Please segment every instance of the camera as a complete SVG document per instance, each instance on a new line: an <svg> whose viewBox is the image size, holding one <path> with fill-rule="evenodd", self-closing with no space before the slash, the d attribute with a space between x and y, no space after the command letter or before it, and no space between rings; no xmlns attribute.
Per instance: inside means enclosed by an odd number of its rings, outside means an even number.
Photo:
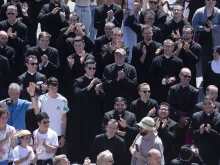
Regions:
<svg viewBox="0 0 220 165"><path fill-rule="evenodd" d="M193 153L195 153L196 149L196 146L195 145L191 145L190 148Z"/></svg>
<svg viewBox="0 0 220 165"><path fill-rule="evenodd" d="M13 103L12 99L8 98L6 100L6 105L9 106L13 105Z"/></svg>

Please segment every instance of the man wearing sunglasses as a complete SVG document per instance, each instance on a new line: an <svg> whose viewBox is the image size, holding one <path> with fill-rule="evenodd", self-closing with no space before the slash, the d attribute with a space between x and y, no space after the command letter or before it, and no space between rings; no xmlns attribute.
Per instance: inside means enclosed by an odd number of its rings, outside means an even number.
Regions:
<svg viewBox="0 0 220 165"><path fill-rule="evenodd" d="M178 150L177 149L177 154L182 145L191 143L191 139L189 138L188 131L189 122L194 112L194 107L197 102L198 104L198 89L195 88L189 84L190 81L192 76L191 75L191 71L187 68L183 68L180 72L179 77L180 79L180 83L173 85L170 89L168 93L167 100L171 107L171 118L177 122L178 122L178 131L177 142L176 146Z"/></svg>
<svg viewBox="0 0 220 165"><path fill-rule="evenodd" d="M179 39L175 44L175 49L174 47L175 52L174 54L181 59L182 59L184 66L185 67L189 68L192 74L192 77L190 83L192 86L196 87L196 64L199 62L200 56L202 49L200 45L192 40L193 34L194 34L194 30L192 26L188 25L183 26L182 39Z"/></svg>
<svg viewBox="0 0 220 165"><path fill-rule="evenodd" d="M98 78L94 77L96 70L96 62L90 59L85 62L84 66L85 74L74 81L73 86L74 91L73 106L74 111L70 111L68 123L68 125L71 125L68 130L69 134L68 149L68 156L71 162L83 163L84 158L88 156L92 147L93 141L97 133L101 132L101 118L102 116L100 108L100 100L104 100L105 94L102 87L102 82ZM92 123L93 127L91 130L91 123Z"/></svg>
<svg viewBox="0 0 220 165"><path fill-rule="evenodd" d="M57 92L59 83L57 79L54 77L50 77L47 82L48 93L39 96L38 101L39 108L41 109L41 112L46 112L49 116L51 120L51 122L49 128L56 132L57 135L59 140L59 149L57 150L57 154L61 154L61 148L64 146L66 137L67 117L67 112L69 111L67 99Z"/></svg>
<svg viewBox="0 0 220 165"><path fill-rule="evenodd" d="M149 0L149 8L147 10L143 11L140 14L139 21L142 25L143 24L145 23L144 18L145 12L149 10L150 10L154 11L156 15L155 18L154 26L156 26L160 28L162 28L165 22L166 22L167 14L160 10L159 7L159 0Z"/></svg>
<svg viewBox="0 0 220 165"><path fill-rule="evenodd" d="M22 99L31 100L31 98L26 89L29 85L30 82L33 82L37 84L37 89L36 87L35 92L38 96L42 94L46 90L45 87L47 79L46 79L45 75L41 74L42 73L37 72L38 64L37 56L31 55L27 57L26 60L27 71L18 77L18 84L19 84L21 89L20 98ZM36 116L33 111L29 111L31 112L26 112L26 119L25 117L26 123L26 129L32 132L38 127L36 121Z"/></svg>

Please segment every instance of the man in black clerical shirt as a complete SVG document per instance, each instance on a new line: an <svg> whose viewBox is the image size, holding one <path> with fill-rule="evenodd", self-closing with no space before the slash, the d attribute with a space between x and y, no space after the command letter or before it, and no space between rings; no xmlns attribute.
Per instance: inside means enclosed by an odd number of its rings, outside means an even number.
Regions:
<svg viewBox="0 0 220 165"><path fill-rule="evenodd" d="M52 36L50 45L54 47L56 46L56 41L58 37L59 32L63 27L68 26L68 24L65 20L69 17L70 11L68 6L64 4L60 3L60 0L52 0L54 1L50 3L43 6L39 14L38 19L41 25L42 31L45 31L51 34Z"/></svg>
<svg viewBox="0 0 220 165"><path fill-rule="evenodd" d="M52 47L49 47L49 44L51 40L51 36L49 33L45 32L41 32L39 35L38 40L38 46L36 46L29 48L27 52L27 56L32 55L33 55L37 56L37 60L40 62L38 67L38 71L46 76L47 78L50 77L54 76L55 77L59 77L59 66L60 68L59 55L58 50Z"/></svg>
<svg viewBox="0 0 220 165"><path fill-rule="evenodd" d="M198 95L199 91L195 88L189 84L191 77L191 71L187 68L183 68L180 72L179 76L180 80L180 83L170 87L170 89L168 93L167 100L171 107L171 118L176 121L178 122L178 128L176 144L177 152L179 151L178 149L183 145L187 143L187 144L191 144L191 140L188 134L188 126L190 119L192 116L194 112L194 107L197 102L198 104Z"/></svg>
<svg viewBox="0 0 220 165"><path fill-rule="evenodd" d="M148 82L149 84L149 73L150 67L152 63L152 60L161 52L162 48L162 44L159 43L152 40L152 34L153 36L152 27L148 25L144 25L142 28L142 35L144 39L144 40L140 42L133 46L132 55L131 65L134 66L137 72L137 79L138 83Z"/></svg>
<svg viewBox="0 0 220 165"><path fill-rule="evenodd" d="M39 95L43 94L41 93L46 91L46 80L47 82L46 76L38 72L37 73L38 63L37 56L31 55L27 57L26 60L27 71L18 77L18 83L20 86L21 91L20 92L20 98L22 99L29 100L30 102L31 98L28 92L27 91L27 87L29 87L29 83L32 82L38 85L37 91L35 88L35 93L36 93L38 97ZM33 111L28 112L27 110L25 119L26 125L26 129L31 131L32 133L38 126L36 120L36 116Z"/></svg>
<svg viewBox="0 0 220 165"><path fill-rule="evenodd" d="M114 23L110 22L108 22L106 23L104 28L105 34L95 39L95 49L93 53L93 54L95 57L97 63L98 77L102 77L103 75L103 69L102 58L102 54L100 54L101 50L103 46L104 45L112 41L112 31L114 27L115 29L115 27Z"/></svg>
<svg viewBox="0 0 220 165"><path fill-rule="evenodd" d="M213 98L215 102L215 109L218 113L220 109L220 103L216 101L216 100L218 96L218 88L214 85L209 85L206 89L206 90L205 94L207 95L211 95ZM195 105L194 112L195 113L203 110L203 106L202 108L203 102L199 102L199 103Z"/></svg>
<svg viewBox="0 0 220 165"><path fill-rule="evenodd" d="M146 11L142 11L140 14L139 21L140 23L144 24L144 18L145 12L149 10L150 10L154 11L156 15L155 19L154 26L156 26L160 28L162 28L163 27L165 22L166 22L167 14L162 11L158 8L159 4L159 0L149 0L149 9L146 10Z"/></svg>
<svg viewBox="0 0 220 165"><path fill-rule="evenodd" d="M168 39L163 42L163 46L164 54L155 58L152 62L149 73L150 79L150 85L152 89L152 98L156 100L159 104L167 99L167 94L169 90L170 87L178 82L180 70L183 68L183 64L182 60L177 57L173 56L174 43L172 40Z"/></svg>
<svg viewBox="0 0 220 165"><path fill-rule="evenodd" d="M69 138L68 145L68 152L69 156L71 162L75 162L82 163L85 157L87 157L90 153L95 136L101 132L101 116L102 118L100 107L100 101L104 99L105 95L104 90L103 92L102 84L100 80L94 77L96 70L96 62L90 59L85 62L84 68L85 70L85 74L75 80L73 84L74 93L73 106L74 111L70 111L70 114L68 114L69 119L67 121L70 126L68 130L69 132L68 140ZM93 127L91 130L91 123L93 123Z"/></svg>
<svg viewBox="0 0 220 165"><path fill-rule="evenodd" d="M129 107L132 100L132 94L136 86L137 81L137 77L135 68L129 64L125 63L126 56L126 52L124 49L120 48L115 51L115 63L111 64L107 66L106 67L103 74L103 81L104 89L106 93L106 98L103 110L106 112L110 110L114 103L114 99L119 96L126 98L128 104L126 105Z"/></svg>
<svg viewBox="0 0 220 165"><path fill-rule="evenodd" d="M192 74L192 77L190 83L192 86L196 87L196 65L199 61L200 56L202 49L200 45L192 40L192 37L194 33L194 31L193 27L189 25L185 25L183 28L182 37L182 39L179 39L175 47L176 50L174 54L181 59L182 59L184 66L185 67L189 68Z"/></svg>
<svg viewBox="0 0 220 165"><path fill-rule="evenodd" d="M153 35L153 40L157 42L162 43L163 39L163 35L162 34L161 29L153 25L154 24L156 15L154 11L150 10L146 10L148 11L144 12L144 25L150 25L152 27ZM142 31L141 31L143 24L139 24L135 18L134 15L135 11L139 8L139 4L135 2L133 6L133 8L130 13L128 17L125 22L127 22L124 24L127 24L137 35L137 41L139 42L143 40Z"/></svg>
<svg viewBox="0 0 220 165"><path fill-rule="evenodd" d="M4 30L8 35L8 45L13 48L14 48L16 54L15 55L15 64L16 70L13 74L16 76L17 76L24 72L25 68L24 63L25 65L25 57L24 52L26 51L27 37L27 28L23 23L19 21L16 17L18 15L17 8L17 7L12 5L7 7L6 16L7 14L8 19L0 22L0 30Z"/></svg>
<svg viewBox="0 0 220 165"><path fill-rule="evenodd" d="M7 87L9 83L10 85L11 79L11 72L8 59L5 57L1 55L0 56L0 100L6 99L7 95Z"/></svg>
<svg viewBox="0 0 220 165"><path fill-rule="evenodd" d="M189 134L192 138L193 140L193 144L194 144L198 147L200 155L206 164L207 165L217 165L219 164L220 152L220 114L214 110L215 105L214 104L215 102L212 96L208 95L204 97L203 102L203 111L198 112L193 114L191 122L189 129Z"/></svg>
<svg viewBox="0 0 220 165"><path fill-rule="evenodd" d="M7 58L12 72L14 73L15 69L15 50L11 47L7 45L8 41L8 34L4 31L0 31L0 55L1 55Z"/></svg>
<svg viewBox="0 0 220 165"><path fill-rule="evenodd" d="M115 26L120 28L122 24L123 16L123 12L121 6L115 4L113 0L106 0L104 4L97 7L96 7L95 11L94 20L94 26L96 30L97 28L97 33L96 37L98 37L102 35L104 35L104 27L106 22L112 22L116 25Z"/></svg>
<svg viewBox="0 0 220 165"><path fill-rule="evenodd" d="M150 98L151 92L149 84L145 83L143 83L139 85L137 89L138 89L138 93L140 96L141 97L137 99L132 102L130 106L130 111L135 114L138 123L139 122L146 116L153 117L155 116L155 113L158 108L158 106L157 101Z"/></svg>
<svg viewBox="0 0 220 165"><path fill-rule="evenodd" d="M17 12L18 12L17 16L21 22L25 24L28 28L31 24L31 22L28 15L28 4L26 2L22 3L21 4L20 0L10 0L10 2L8 2L1 6L0 20L2 21L7 19L7 13L6 13L8 6L11 6L12 5L17 7Z"/></svg>
<svg viewBox="0 0 220 165"><path fill-rule="evenodd" d="M126 52L126 57L125 61L127 62L128 61L129 51L129 47L125 46L122 40L123 34L123 30L117 27L116 27L112 29L112 41L102 46L100 56L101 54L102 61L101 63L103 64L102 69L100 72L104 72L103 71L106 66L115 62L114 54L115 54L116 49L121 48L125 50Z"/></svg>
<svg viewBox="0 0 220 165"><path fill-rule="evenodd" d="M132 144L133 140L136 136L138 133L138 129L135 115L132 113L126 110L127 108L127 102L125 98L121 97L117 97L114 101L114 110L107 112L104 115L102 126L102 131L105 132L106 132L106 126L108 122L110 119L114 119L118 121L119 125L118 129L116 133L119 136L125 140L125 144L127 153L126 165L130 164L131 159L131 155L130 154L129 149Z"/></svg>
<svg viewBox="0 0 220 165"><path fill-rule="evenodd" d="M163 31L164 37L162 38L167 39L172 39L174 41L178 41L176 40L180 39L184 25L190 25L190 23L183 19L183 13L184 9L183 6L179 5L180 4L175 4L173 7L173 19L172 19L164 24Z"/></svg>
<svg viewBox="0 0 220 165"><path fill-rule="evenodd" d="M115 165L123 165L125 164L126 156L126 152L124 140L120 137L116 135L116 133L118 130L118 123L115 119L110 119L108 122L107 126L106 124L106 133L101 134L96 136L92 147L91 158L92 163L95 163L97 158L97 155L103 151L108 150L113 154L114 164Z"/></svg>
<svg viewBox="0 0 220 165"><path fill-rule="evenodd" d="M159 105L159 108L157 112L158 115L159 116L154 119L155 121L156 128L158 132L158 136L161 138L164 148L164 152L165 164L169 164L171 160L175 158L177 156L175 151L173 142L175 139L176 138L177 124L176 122L169 118L170 112L171 109L169 104L165 102L164 102Z"/></svg>

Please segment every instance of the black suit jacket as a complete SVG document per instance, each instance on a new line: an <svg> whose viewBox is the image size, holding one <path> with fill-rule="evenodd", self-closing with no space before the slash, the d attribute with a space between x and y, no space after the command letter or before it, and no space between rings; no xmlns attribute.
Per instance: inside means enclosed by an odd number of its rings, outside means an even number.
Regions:
<svg viewBox="0 0 220 165"><path fill-rule="evenodd" d="M114 12L114 18L115 18L113 22L114 23L116 27L121 27L123 18L123 11L121 7L121 6L118 5L113 3L112 6L109 7L105 4L102 5L97 7L95 10L94 23L94 27L98 30L97 33L97 37L98 37L105 34L104 32L104 28L106 23L107 13L110 9L111 10Z"/></svg>
<svg viewBox="0 0 220 165"><path fill-rule="evenodd" d="M196 104L194 108L194 113L198 112L203 111L203 102L200 102ZM218 112L220 109L220 103L216 101L215 102L215 108Z"/></svg>
<svg viewBox="0 0 220 165"><path fill-rule="evenodd" d="M7 94L6 95L7 88L10 82L11 78L11 71L9 65L8 59L5 57L1 55L0 56L0 100L2 100L6 98Z"/></svg>
<svg viewBox="0 0 220 165"><path fill-rule="evenodd" d="M125 131L126 133L126 135L121 137L122 138L125 140L126 148L127 150L130 147L134 139L138 133L138 130L136 118L134 114L126 110L121 114L123 119L126 120L126 124L127 124L126 128L121 127L120 123L119 126L119 131ZM118 111L113 110L112 111L106 112L104 115L103 121L102 124L102 131L105 132L106 132L106 125L107 125L109 120L111 119L120 120L119 113L116 112Z"/></svg>
<svg viewBox="0 0 220 165"><path fill-rule="evenodd" d="M27 91L27 87L28 87L30 82L32 82L36 83L40 81L42 81L45 85L47 80L46 77L46 76L38 72L35 73L33 78L34 79L30 81L30 77L29 79L30 74L27 72L24 73L18 77L18 84L20 85L21 89L21 96L20 94L21 99L25 99L30 100L30 96ZM40 92L36 94L40 95L42 94L42 91L38 91Z"/></svg>
<svg viewBox="0 0 220 165"><path fill-rule="evenodd" d="M125 161L126 156L126 152L124 140L118 136L116 134L113 138L109 139L108 138L105 133L98 135L95 137L92 149L91 155L91 159L92 163L95 163L97 159L98 154L106 150L111 150L109 151L113 154L114 164L115 165L123 165Z"/></svg>
<svg viewBox="0 0 220 165"><path fill-rule="evenodd" d="M182 161L178 159L175 159L171 161L169 165L200 165L196 163L192 163L191 161Z"/></svg>

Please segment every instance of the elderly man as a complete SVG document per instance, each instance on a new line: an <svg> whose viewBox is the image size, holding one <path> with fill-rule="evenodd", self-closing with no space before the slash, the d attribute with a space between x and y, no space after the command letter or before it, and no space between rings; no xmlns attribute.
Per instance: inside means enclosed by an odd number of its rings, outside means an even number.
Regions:
<svg viewBox="0 0 220 165"><path fill-rule="evenodd" d="M153 148L158 150L161 154L162 159L162 163L160 164L164 165L164 159L163 152L164 150L163 145L161 140L155 132L155 126L154 128L155 123L153 119L150 117L144 117L138 125L140 130L131 147L130 146L130 151L132 155L131 165L146 165L144 164L148 163L148 152Z"/></svg>
<svg viewBox="0 0 220 165"><path fill-rule="evenodd" d="M161 161L162 157L161 159L161 155L160 151L159 151L156 149L151 149L148 153L147 155L148 163L146 164L151 165L161 165L162 162Z"/></svg>
<svg viewBox="0 0 220 165"><path fill-rule="evenodd" d="M136 86L137 78L136 71L134 67L126 63L125 62L126 56L126 52L124 49L120 48L115 51L115 63L106 66L105 71L104 69L103 80L104 89L106 92L106 97L107 95L106 101L104 105L104 110L105 112L111 110L111 107L113 107L114 101L115 98L119 96L126 98L127 102L129 107L132 100L132 95L133 91Z"/></svg>
<svg viewBox="0 0 220 165"><path fill-rule="evenodd" d="M0 103L0 108L2 107L7 109L10 113L10 118L9 116L8 124L14 126L16 130L26 129L25 121L25 117L26 111L31 110L29 109L34 109L35 114L37 114L41 111L40 110L38 106L37 101L35 94L35 84L31 82L30 83L28 88L27 86L27 91L29 94L31 98L31 102L30 102L26 100L19 99L20 94L20 90L21 90L19 85L15 83L10 84L9 87L8 92L10 99L2 100Z"/></svg>

